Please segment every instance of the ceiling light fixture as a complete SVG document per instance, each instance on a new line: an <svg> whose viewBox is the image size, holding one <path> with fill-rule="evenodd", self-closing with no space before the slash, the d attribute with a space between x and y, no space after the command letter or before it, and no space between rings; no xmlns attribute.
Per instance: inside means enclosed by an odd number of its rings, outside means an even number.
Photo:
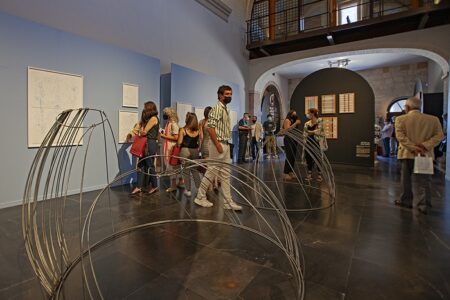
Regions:
<svg viewBox="0 0 450 300"><path fill-rule="evenodd" d="M335 61L328 61L328 64L330 68L334 67L343 68L347 67L347 66L350 61L349 59L339 59Z"/></svg>

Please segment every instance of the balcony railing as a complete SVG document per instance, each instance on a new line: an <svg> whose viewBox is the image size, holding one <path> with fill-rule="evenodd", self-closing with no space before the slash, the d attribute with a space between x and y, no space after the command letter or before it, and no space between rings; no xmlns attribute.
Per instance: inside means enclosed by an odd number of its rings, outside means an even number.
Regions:
<svg viewBox="0 0 450 300"><path fill-rule="evenodd" d="M381 18L388 15L396 14L426 7L434 7L441 2L449 0L394 1L384 0L348 1L341 3L338 1L336 9L330 10L330 4L329 0L317 0L303 5L287 9L271 14L259 15L247 21L247 45L258 44L265 41L272 40L284 40L292 36L302 33L322 29L341 26L355 23L371 19Z"/></svg>

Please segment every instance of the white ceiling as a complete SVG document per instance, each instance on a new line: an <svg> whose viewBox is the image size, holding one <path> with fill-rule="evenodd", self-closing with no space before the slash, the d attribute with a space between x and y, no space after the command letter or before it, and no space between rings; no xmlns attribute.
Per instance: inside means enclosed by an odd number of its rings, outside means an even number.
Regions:
<svg viewBox="0 0 450 300"><path fill-rule="evenodd" d="M427 61L427 58L417 55L397 53L374 53L370 54L364 54L341 56L313 61L304 62L284 67L277 68L276 73L289 79L305 77L311 73L321 69L329 67L328 61L332 61L334 62L339 59L349 59L350 61L347 68L354 71L358 71L397 65L408 64Z"/></svg>

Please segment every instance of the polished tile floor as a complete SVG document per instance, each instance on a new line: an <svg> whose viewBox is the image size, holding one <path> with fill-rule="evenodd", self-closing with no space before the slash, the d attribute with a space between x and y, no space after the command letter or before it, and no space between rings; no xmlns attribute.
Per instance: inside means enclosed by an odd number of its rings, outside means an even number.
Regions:
<svg viewBox="0 0 450 300"><path fill-rule="evenodd" d="M392 202L400 196L399 167L395 159L381 159L374 168L357 167L338 165L334 166L337 195L336 205L329 209L305 213L288 213L301 243L305 261L305 299L450 299L450 184L439 174L433 177L433 207L426 217L416 211L394 206ZM292 299L294 294L283 256L270 244L243 231L212 224L181 223L159 226L133 232L116 239L93 253L97 275L105 299ZM0 299L45 299L29 265L21 235L21 211L19 206L0 210ZM129 198L127 190L118 188L111 193L111 202L115 223L120 225L139 224L154 220L189 217L216 218L220 210L197 207L179 191L170 195L161 190L159 194ZM80 269L78 265L70 274L62 292L65 299L80 299L84 296L79 279ZM77 202L73 196L67 212L68 224L76 225ZM100 229L92 236L108 234L101 230L111 220L99 217L93 227ZM287 198L294 199L295 190L291 187L283 190ZM107 216L100 205L98 215ZM92 199L97 193L87 193L86 197ZM76 236L71 246L77 247ZM247 211L241 213L245 219ZM184 208L180 211L180 202Z"/></svg>

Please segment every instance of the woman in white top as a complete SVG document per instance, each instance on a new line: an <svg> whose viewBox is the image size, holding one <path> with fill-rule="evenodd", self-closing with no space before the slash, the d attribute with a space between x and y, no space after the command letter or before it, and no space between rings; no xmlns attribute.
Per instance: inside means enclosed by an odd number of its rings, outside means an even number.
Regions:
<svg viewBox="0 0 450 300"><path fill-rule="evenodd" d="M163 109L163 118L166 122L164 131L160 136L164 139L163 150L164 161L167 169L169 171L173 170L174 167L169 164L170 156L172 152L172 147L176 145L178 138L179 127L178 122L178 117L176 112L172 107L167 107ZM176 176L171 176L171 186L165 190L169 193L177 190L176 181Z"/></svg>

